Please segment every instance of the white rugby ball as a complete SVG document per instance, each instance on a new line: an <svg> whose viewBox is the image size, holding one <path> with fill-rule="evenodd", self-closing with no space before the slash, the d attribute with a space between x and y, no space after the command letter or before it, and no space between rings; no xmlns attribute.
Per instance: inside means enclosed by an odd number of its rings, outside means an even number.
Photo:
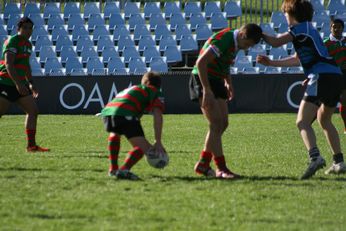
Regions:
<svg viewBox="0 0 346 231"><path fill-rule="evenodd" d="M146 153L146 159L150 166L160 169L164 168L168 165L169 161L169 157L167 153L165 152L157 152L155 149L151 148Z"/></svg>

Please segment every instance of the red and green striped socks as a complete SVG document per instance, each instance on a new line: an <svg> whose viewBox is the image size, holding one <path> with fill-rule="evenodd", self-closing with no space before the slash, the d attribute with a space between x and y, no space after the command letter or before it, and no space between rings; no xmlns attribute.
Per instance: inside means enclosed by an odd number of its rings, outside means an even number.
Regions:
<svg viewBox="0 0 346 231"><path fill-rule="evenodd" d="M222 170L223 170L227 169L225 159L226 158L222 155L223 156L214 156L214 162L217 167L217 169Z"/></svg>
<svg viewBox="0 0 346 231"><path fill-rule="evenodd" d="M118 170L118 158L120 146L120 136L111 134L108 138L108 144L109 156L110 164L109 171L114 171Z"/></svg>
<svg viewBox="0 0 346 231"><path fill-rule="evenodd" d="M213 156L211 152L203 151L202 151L200 155L200 157L199 162L201 166L206 167L206 168L210 166L210 162L211 162Z"/></svg>
<svg viewBox="0 0 346 231"><path fill-rule="evenodd" d="M123 165L122 165L120 169L123 170L128 170L130 169L143 157L144 153L139 147L133 147L135 148L130 151L129 151L127 156L125 160Z"/></svg>
<svg viewBox="0 0 346 231"><path fill-rule="evenodd" d="M27 147L32 147L36 146L36 142L35 137L36 133L36 129L26 129L25 133L26 131Z"/></svg>

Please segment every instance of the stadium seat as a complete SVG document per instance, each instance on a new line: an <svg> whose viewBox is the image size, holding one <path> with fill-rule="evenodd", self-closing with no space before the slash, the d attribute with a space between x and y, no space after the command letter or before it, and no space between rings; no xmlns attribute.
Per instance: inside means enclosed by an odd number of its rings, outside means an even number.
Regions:
<svg viewBox="0 0 346 231"><path fill-rule="evenodd" d="M161 2L146 2L144 5L144 15L145 19L149 19L153 16L151 15L157 14L161 14L160 3Z"/></svg>
<svg viewBox="0 0 346 231"><path fill-rule="evenodd" d="M241 73L246 74L259 74L259 68L257 67L244 67ZM238 70L239 72L239 69Z"/></svg>
<svg viewBox="0 0 346 231"><path fill-rule="evenodd" d="M162 36L171 36L171 33L167 26L168 25L157 25L155 28L154 32L155 36L155 41L158 42L160 41Z"/></svg>
<svg viewBox="0 0 346 231"><path fill-rule="evenodd" d="M184 35L192 35L192 33L188 26L185 24L181 24L183 25L177 25L175 30L176 38L177 42L180 43L180 41Z"/></svg>
<svg viewBox="0 0 346 231"><path fill-rule="evenodd" d="M67 25L56 25L58 26L53 26L52 33L52 40L54 44L57 40L59 35L60 36L68 36L69 34L67 30Z"/></svg>
<svg viewBox="0 0 346 231"><path fill-rule="evenodd" d="M271 35L276 35L276 32L275 32L273 23L261 23L260 26L261 27L263 32L268 34Z"/></svg>
<svg viewBox="0 0 346 231"><path fill-rule="evenodd" d="M313 18L312 21L317 23L316 24L317 29L320 29L323 25L324 24L329 25L330 21L330 19L329 15L327 11L322 11L318 12L314 12Z"/></svg>
<svg viewBox="0 0 346 231"><path fill-rule="evenodd" d="M184 11L186 19L190 19L191 15L196 14L200 14L202 13L201 4L200 2L193 2L187 1L184 6Z"/></svg>
<svg viewBox="0 0 346 231"><path fill-rule="evenodd" d="M124 57L124 63L127 64L128 64L131 58L140 58L140 55L138 51L135 46L126 46L128 47L124 47L124 49L122 51L122 57Z"/></svg>
<svg viewBox="0 0 346 231"><path fill-rule="evenodd" d="M335 18L342 19L340 20L346 21L346 12L337 12L337 15L336 13ZM344 33L346 30L346 26L344 29Z"/></svg>
<svg viewBox="0 0 346 231"><path fill-rule="evenodd" d="M0 35L0 47L2 50L4 42L7 40L9 36L7 35ZM1 53L2 55L2 51L1 49Z"/></svg>
<svg viewBox="0 0 346 231"><path fill-rule="evenodd" d="M280 25L279 23L278 29L278 33L284 33L288 31L289 27L287 23L281 23Z"/></svg>
<svg viewBox="0 0 346 231"><path fill-rule="evenodd" d="M110 15L109 22L109 26L110 30L114 30L114 27L118 25L125 25L125 20L121 14L113 13Z"/></svg>
<svg viewBox="0 0 346 231"><path fill-rule="evenodd" d="M212 14L217 14L222 13L221 8L221 6L220 1L206 1L204 5L204 11L207 19L211 18Z"/></svg>
<svg viewBox="0 0 346 231"><path fill-rule="evenodd" d="M59 35L56 42L56 52L60 53L63 46L73 46L72 37L73 36L67 35Z"/></svg>
<svg viewBox="0 0 346 231"><path fill-rule="evenodd" d="M35 43L35 47L34 51L37 53L39 52L42 46L53 46L53 44L51 40L51 36L47 35L39 35L37 38L36 42Z"/></svg>
<svg viewBox="0 0 346 231"><path fill-rule="evenodd" d="M310 0L310 1L313 6L314 11L316 12L323 11L325 10L323 4L324 3L320 0Z"/></svg>
<svg viewBox="0 0 346 231"><path fill-rule="evenodd" d="M144 49L143 54L144 59L145 57L145 61L148 65L152 59L153 58L161 57L161 55L159 51L158 47L154 46L146 46Z"/></svg>
<svg viewBox="0 0 346 231"><path fill-rule="evenodd" d="M24 12L24 16L29 16L31 14L39 14L41 13L40 8L40 3L26 3L25 6Z"/></svg>
<svg viewBox="0 0 346 231"><path fill-rule="evenodd" d="M225 13L219 12L221 13L212 13L210 17L211 25L211 27L212 31L216 31L229 27L228 22L226 18L226 13Z"/></svg>
<svg viewBox="0 0 346 231"><path fill-rule="evenodd" d="M7 26L7 30L10 32L15 31L15 33L17 32L16 27L17 29L17 25L18 21L24 16L21 14L10 14L8 17Z"/></svg>
<svg viewBox="0 0 346 231"><path fill-rule="evenodd" d="M103 58L103 63L107 65L109 61L112 57L119 57L119 55L114 46L110 46L112 47L104 47L103 52L102 50L102 55L101 55Z"/></svg>
<svg viewBox="0 0 346 231"><path fill-rule="evenodd" d="M106 24L105 23L105 22L101 14L90 14L88 20L88 29L90 32L94 31L95 27L99 25L101 26Z"/></svg>
<svg viewBox="0 0 346 231"><path fill-rule="evenodd" d="M151 31L155 31L156 26L159 25L165 25L166 27L166 19L161 15L163 14L151 14L149 20L150 29Z"/></svg>
<svg viewBox="0 0 346 231"><path fill-rule="evenodd" d="M51 46L43 46L40 48L39 55L40 63L43 64L45 63L48 58L53 58L57 57L55 50L55 47Z"/></svg>
<svg viewBox="0 0 346 231"><path fill-rule="evenodd" d="M132 2L126 1L124 7L124 11L125 19L129 19L131 15L138 14L140 14L140 2Z"/></svg>
<svg viewBox="0 0 346 231"><path fill-rule="evenodd" d="M191 13L190 21L191 27L191 31L195 31L198 25L206 25L207 23L207 21L205 17L205 13L193 13L192 15Z"/></svg>
<svg viewBox="0 0 346 231"><path fill-rule="evenodd" d="M129 26L127 25L116 25L114 28L113 33L112 33L114 36L114 41L117 43L120 37L123 36L130 36L131 34L129 30Z"/></svg>
<svg viewBox="0 0 346 231"><path fill-rule="evenodd" d="M120 35L119 40L117 44L118 48L118 51L123 51L124 47L130 47L135 46L135 44L132 38L132 36L121 36Z"/></svg>
<svg viewBox="0 0 346 231"><path fill-rule="evenodd" d="M97 74L97 75L102 74L104 75L105 73L104 66L99 57L91 57L87 59L86 67L87 69L87 73L92 75Z"/></svg>
<svg viewBox="0 0 346 231"><path fill-rule="evenodd" d="M139 52L143 52L144 51L146 47L152 46L156 46L156 44L154 39L152 35L143 35L145 36L140 36L138 44L138 50Z"/></svg>
<svg viewBox="0 0 346 231"><path fill-rule="evenodd" d="M88 20L92 14L101 14L100 6L100 2L86 2L84 5L84 19L87 19Z"/></svg>
<svg viewBox="0 0 346 231"><path fill-rule="evenodd" d="M18 15L22 13L21 8L21 7L20 3L16 3L10 2L11 3L6 3L5 6L3 14L4 14L4 18L5 20L9 19L9 16L12 15Z"/></svg>
<svg viewBox="0 0 346 231"><path fill-rule="evenodd" d="M144 61L143 61L141 57L131 57L129 60L128 68L129 68L130 73L134 73L136 69L138 71L141 70L146 69L146 65Z"/></svg>
<svg viewBox="0 0 346 231"><path fill-rule="evenodd" d="M267 74L281 74L281 68L279 67L265 67L264 69L264 73Z"/></svg>
<svg viewBox="0 0 346 231"><path fill-rule="evenodd" d="M7 26L3 25L0 25L0 35L6 35L7 36L8 35Z"/></svg>
<svg viewBox="0 0 346 231"><path fill-rule="evenodd" d="M72 34L72 40L74 44L76 44L80 36L89 36L87 37L91 38L89 35L89 31L87 29L85 25L79 25L81 26L77 26L73 29Z"/></svg>
<svg viewBox="0 0 346 231"><path fill-rule="evenodd" d="M30 57L29 61L30 63L30 67L32 70L35 69L41 69L41 65L38 59L39 58L34 57Z"/></svg>
<svg viewBox="0 0 346 231"><path fill-rule="evenodd" d="M135 26L138 25L146 25L146 22L144 18L144 14L140 13L138 14L131 14L128 20L129 27L130 31L134 31Z"/></svg>
<svg viewBox="0 0 346 231"><path fill-rule="evenodd" d="M44 66L45 74L50 73L50 71L54 69L58 69L63 68L61 63L57 57L53 57L55 58L47 58L46 63L45 61Z"/></svg>
<svg viewBox="0 0 346 231"><path fill-rule="evenodd" d="M48 35L47 26L34 26L33 32L31 38L31 40L34 44L37 41L38 37L39 36L43 36Z"/></svg>
<svg viewBox="0 0 346 231"><path fill-rule="evenodd" d="M36 77L40 76L44 76L44 74L42 68L32 68L31 71L32 76Z"/></svg>
<svg viewBox="0 0 346 231"><path fill-rule="evenodd" d="M68 24L67 22L68 28L69 31L73 31L74 28L79 26L83 26L84 24L84 19L82 18L82 14L78 13L79 14L74 14L70 15L70 17L68 19Z"/></svg>
<svg viewBox="0 0 346 231"><path fill-rule="evenodd" d="M112 2L106 1L105 5L104 6L104 17L105 19L109 19L112 13L113 14L119 14L120 16L120 10L119 3L121 2Z"/></svg>
<svg viewBox="0 0 346 231"><path fill-rule="evenodd" d="M55 14L49 15L48 22L47 20L48 30L51 31L52 31L53 27L56 26L61 26L65 25L64 19L63 18L63 14L57 14L59 13Z"/></svg>
<svg viewBox="0 0 346 231"><path fill-rule="evenodd" d="M73 76L83 76L87 75L87 73L85 69L83 68L74 68L68 73L66 70L66 74Z"/></svg>
<svg viewBox="0 0 346 231"><path fill-rule="evenodd" d="M287 69L287 73L292 74L299 74L303 73L303 69L300 65L299 67L288 67Z"/></svg>
<svg viewBox="0 0 346 231"><path fill-rule="evenodd" d="M29 14L28 17L33 21L34 25L38 26L43 25L45 25L45 22L43 18L43 14Z"/></svg>
<svg viewBox="0 0 346 231"><path fill-rule="evenodd" d="M165 50L164 51L164 55L166 58L167 65L168 64L174 64L178 63L182 61L182 55L178 47L176 46L166 46Z"/></svg>
<svg viewBox="0 0 346 231"><path fill-rule="evenodd" d="M269 20L273 23L273 27L276 28L277 28L282 24L287 24L286 18L283 13L284 12L278 11L274 11L273 13L272 11L271 20Z"/></svg>
<svg viewBox="0 0 346 231"><path fill-rule="evenodd" d="M5 23L3 18L3 14L0 14L0 25L4 25L7 23Z"/></svg>
<svg viewBox="0 0 346 231"><path fill-rule="evenodd" d="M249 48L248 53L248 55L252 57L252 60L255 60L258 54L259 55L266 55L266 50L265 45L257 44L254 46Z"/></svg>
<svg viewBox="0 0 346 231"><path fill-rule="evenodd" d="M111 70L110 69L108 73L111 75L127 75L129 72L127 68L122 68L116 69L116 68Z"/></svg>
<svg viewBox="0 0 346 231"><path fill-rule="evenodd" d="M83 64L82 66L81 58L75 57L68 57L66 61L65 68L66 68L66 72L67 74L71 73L73 69L75 70L79 69L83 69Z"/></svg>
<svg viewBox="0 0 346 231"><path fill-rule="evenodd" d="M198 26L197 24L196 31L196 39L198 42L202 41L206 41L212 34L212 32L209 26L210 25L199 24Z"/></svg>
<svg viewBox="0 0 346 231"><path fill-rule="evenodd" d="M172 14L182 13L181 12L181 7L180 2L176 2L176 1L171 2L169 1L170 2L165 2L164 6L164 10L165 18L168 19L170 18Z"/></svg>
<svg viewBox="0 0 346 231"><path fill-rule="evenodd" d="M345 1L341 2L341 0L331 0L328 2L327 9L328 11L329 9L329 14L332 16L338 14L336 13L346 12L346 7L344 3L345 3Z"/></svg>
<svg viewBox="0 0 346 231"><path fill-rule="evenodd" d="M274 59L276 59L283 58L288 56L288 54L285 44L284 46L278 47L272 47L269 51L269 55L272 55Z"/></svg>
<svg viewBox="0 0 346 231"><path fill-rule="evenodd" d="M238 57L237 55L237 59L236 57L234 67L237 67L238 68L238 72L242 72L244 68L253 67L252 62L252 57L250 56L240 56Z"/></svg>
<svg viewBox="0 0 346 231"><path fill-rule="evenodd" d="M71 14L72 15L76 15L75 14L79 15L81 13L80 8L80 2L66 2L64 6L64 18L65 20L69 18Z"/></svg>
<svg viewBox="0 0 346 231"><path fill-rule="evenodd" d="M144 67L140 68L134 68L136 69L132 72L130 69L129 72L130 74L137 75L142 75L148 72L148 68Z"/></svg>
<svg viewBox="0 0 346 231"><path fill-rule="evenodd" d="M114 46L114 43L112 38L110 37L112 36L107 35L103 35L98 38L97 47L97 52L101 53L104 49L104 47L110 47Z"/></svg>
<svg viewBox="0 0 346 231"><path fill-rule="evenodd" d="M233 18L240 17L242 14L241 4L240 1L227 1L225 4L224 8L224 12L226 12L226 17L229 18Z"/></svg>
<svg viewBox="0 0 346 231"><path fill-rule="evenodd" d="M61 60L62 65L65 66L66 63L69 58L78 58L78 56L76 52L76 50L74 46L62 46L60 54Z"/></svg>
<svg viewBox="0 0 346 231"><path fill-rule="evenodd" d="M182 13L178 12L180 13L175 13L171 14L170 21L169 19L170 23L170 29L171 31L175 31L176 27L179 25L186 25L185 17L184 17Z"/></svg>
<svg viewBox="0 0 346 231"><path fill-rule="evenodd" d="M96 42L97 42L99 37L104 36L108 36L110 35L109 30L109 26L107 25L97 25L94 30L93 33L93 41Z"/></svg>
<svg viewBox="0 0 346 231"><path fill-rule="evenodd" d="M168 66L167 64L162 57L153 57L150 61L149 66L151 71L155 71L161 73L167 73L168 71Z"/></svg>
<svg viewBox="0 0 346 231"><path fill-rule="evenodd" d="M180 43L180 46L181 52L186 53L197 52L198 50L198 45L195 37L197 36L190 34L192 35L182 35Z"/></svg>
<svg viewBox="0 0 346 231"><path fill-rule="evenodd" d="M118 70L125 69L125 62L124 64L123 58L117 57L111 57L108 62L107 69L108 67L108 72L111 73L115 71L113 70Z"/></svg>
<svg viewBox="0 0 346 231"><path fill-rule="evenodd" d="M165 36L161 36L159 46L159 51L162 52L166 49L167 46L177 46L176 40L171 35L167 35Z"/></svg>
<svg viewBox="0 0 346 231"><path fill-rule="evenodd" d="M66 74L66 72L64 68L54 68L50 69L49 73L46 73L46 75L53 76L65 76Z"/></svg>
<svg viewBox="0 0 346 231"><path fill-rule="evenodd" d="M49 18L53 15L56 15L61 14L60 6L60 2L48 2L50 3L45 3L43 11L44 12L43 15L44 19L48 19Z"/></svg>
<svg viewBox="0 0 346 231"><path fill-rule="evenodd" d="M88 58L97 57L98 57L98 55L96 51L96 48L94 47L83 47L81 53L82 60L82 64L86 64L86 63L88 59Z"/></svg>

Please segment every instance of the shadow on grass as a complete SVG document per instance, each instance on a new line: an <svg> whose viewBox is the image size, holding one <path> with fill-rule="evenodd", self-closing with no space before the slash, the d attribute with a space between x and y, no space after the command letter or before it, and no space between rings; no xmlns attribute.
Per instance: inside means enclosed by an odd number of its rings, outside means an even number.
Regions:
<svg viewBox="0 0 346 231"><path fill-rule="evenodd" d="M0 172L3 171L10 171L27 172L37 172L54 171L61 171L61 169L55 168L57 169L52 169L34 168L30 168L16 167L4 168L0 167ZM104 172L104 169L96 169L86 168L82 169L72 168L70 169L64 169L64 171L84 172Z"/></svg>

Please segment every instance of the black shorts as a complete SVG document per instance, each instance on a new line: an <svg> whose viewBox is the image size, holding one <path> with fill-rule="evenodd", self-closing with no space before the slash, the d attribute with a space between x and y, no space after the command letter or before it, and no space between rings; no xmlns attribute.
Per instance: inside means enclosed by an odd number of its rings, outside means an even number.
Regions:
<svg viewBox="0 0 346 231"><path fill-rule="evenodd" d="M203 95L203 88L199 78L198 75L191 74L189 82L189 86L190 98L193 101L198 101ZM224 80L220 79L208 78L211 89L216 99L217 98L226 99L228 98L227 89L225 86Z"/></svg>
<svg viewBox="0 0 346 231"><path fill-rule="evenodd" d="M144 137L144 132L140 123L140 121L137 117L129 116L108 116L104 117L104 123L106 131L116 133L120 135L125 135L127 139L129 139L133 137Z"/></svg>
<svg viewBox="0 0 346 231"><path fill-rule="evenodd" d="M329 107L335 107L340 100L340 96L343 88L343 76L336 74L324 74L318 74L317 82L312 80L314 79L310 79L309 83L304 95L303 100L307 101L319 106L323 103L325 105Z"/></svg>
<svg viewBox="0 0 346 231"><path fill-rule="evenodd" d="M3 84L0 84L0 97L4 98L9 101L12 102L16 102L19 98L27 96L27 95L24 96L19 94L19 93L16 87L15 86L11 86ZM33 94L32 93L29 88L28 85L27 87L29 91L29 95Z"/></svg>

